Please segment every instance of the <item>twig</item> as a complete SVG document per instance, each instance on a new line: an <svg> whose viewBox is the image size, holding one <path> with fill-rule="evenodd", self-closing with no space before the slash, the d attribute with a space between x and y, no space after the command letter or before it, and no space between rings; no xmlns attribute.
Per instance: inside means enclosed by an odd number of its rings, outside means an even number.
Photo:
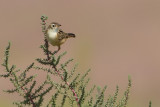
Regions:
<svg viewBox="0 0 160 107"><path fill-rule="evenodd" d="M70 88L70 83L66 81L65 82L65 83L70 89L74 95L77 103L78 107L80 107L79 100L77 95L75 91L71 86ZM62 80L64 81L64 78L63 77L54 65L53 67L54 69L57 73L61 79Z"/></svg>
<svg viewBox="0 0 160 107"><path fill-rule="evenodd" d="M33 107L37 107L36 106L30 94L28 94L29 99L33 106ZM19 87L23 90L26 95L27 95L27 91L22 87L24 86ZM11 76L13 75L12 72L9 72Z"/></svg>
<svg viewBox="0 0 160 107"><path fill-rule="evenodd" d="M49 48L49 45L47 39L45 38L44 42L45 40L45 46L47 49L47 54L46 52L47 56L47 59L50 60L48 48Z"/></svg>
<svg viewBox="0 0 160 107"><path fill-rule="evenodd" d="M37 107L36 106L30 94L28 94L28 96L30 100L31 104L32 102L33 107ZM21 88L25 93L27 96L27 91L22 87Z"/></svg>
<svg viewBox="0 0 160 107"><path fill-rule="evenodd" d="M47 16L43 16L41 17L42 23L42 31L44 35L44 40L45 44L44 45L46 49L46 51L47 59L50 60L49 53L48 48L49 50L49 46L46 36L46 32L45 34L46 30L46 22L45 21L49 18Z"/></svg>

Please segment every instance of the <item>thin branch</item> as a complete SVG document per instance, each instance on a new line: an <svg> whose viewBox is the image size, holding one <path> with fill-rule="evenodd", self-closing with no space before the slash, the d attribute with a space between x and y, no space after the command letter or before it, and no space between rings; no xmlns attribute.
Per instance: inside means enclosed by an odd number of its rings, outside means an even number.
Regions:
<svg viewBox="0 0 160 107"><path fill-rule="evenodd" d="M71 86L70 88L70 83L66 81L64 81L64 78L63 77L54 65L53 66L54 70L55 70L61 79L61 80L65 82L65 84L69 87L72 92L73 93L77 103L78 107L80 107L79 100L79 99L75 91Z"/></svg>
<svg viewBox="0 0 160 107"><path fill-rule="evenodd" d="M30 100L31 104L32 102L33 107L37 107L36 106L30 94L28 94L28 96ZM21 88L25 93L27 96L27 91L22 87Z"/></svg>
<svg viewBox="0 0 160 107"><path fill-rule="evenodd" d="M33 107L37 107L36 106L30 94L28 94L29 99L33 106ZM22 87L24 86L19 87L23 90L26 95L27 95L28 92ZM10 71L10 75L12 76L13 75Z"/></svg>
<svg viewBox="0 0 160 107"><path fill-rule="evenodd" d="M42 23L42 31L44 35L45 40L44 38L45 45L44 43L44 45L46 49L46 53L48 61L50 59L49 55L49 51L48 50L49 46L46 36L46 32L45 34L46 30L46 22L45 21L49 18L47 16L43 16L41 17Z"/></svg>

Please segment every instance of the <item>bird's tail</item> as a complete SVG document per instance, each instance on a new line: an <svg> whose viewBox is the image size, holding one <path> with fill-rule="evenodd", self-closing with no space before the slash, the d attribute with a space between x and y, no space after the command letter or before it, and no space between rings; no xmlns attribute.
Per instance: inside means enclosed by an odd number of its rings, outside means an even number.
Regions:
<svg viewBox="0 0 160 107"><path fill-rule="evenodd" d="M67 33L67 37L70 38L71 37L75 38L76 37L75 34L71 33Z"/></svg>

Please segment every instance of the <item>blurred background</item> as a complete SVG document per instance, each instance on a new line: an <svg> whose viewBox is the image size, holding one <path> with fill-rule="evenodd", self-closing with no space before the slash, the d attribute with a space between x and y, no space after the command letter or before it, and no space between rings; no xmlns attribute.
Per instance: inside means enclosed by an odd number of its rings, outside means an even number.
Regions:
<svg viewBox="0 0 160 107"><path fill-rule="evenodd" d="M43 34L41 31L41 22L40 17L44 14L49 17L47 23L54 21L58 22L63 25L61 28L66 32L71 32L76 34L77 38L68 40L62 47L60 53L66 51L69 53L64 57L75 59L74 63L79 62L78 72L83 72L90 68L93 70L90 74L91 83L103 87L106 85L108 86L106 96L113 95L117 84L120 88L120 98L127 87L128 79L128 75L131 75L132 81L132 85L130 97L128 104L128 107L147 107L150 100L152 100L154 107L160 106L160 50L160 0L9 0L0 0L0 63L4 62L3 61L4 52L9 40L12 44L11 49L10 64L16 64L18 68L25 69L36 58L43 57L42 51L39 47L43 42ZM19 98L19 96L12 94L7 94L2 91L11 87L8 80L0 78L0 105L4 107L13 107L12 102ZM4 70L4 67L0 66L1 75ZM51 50L58 49L55 47L50 47Z"/></svg>

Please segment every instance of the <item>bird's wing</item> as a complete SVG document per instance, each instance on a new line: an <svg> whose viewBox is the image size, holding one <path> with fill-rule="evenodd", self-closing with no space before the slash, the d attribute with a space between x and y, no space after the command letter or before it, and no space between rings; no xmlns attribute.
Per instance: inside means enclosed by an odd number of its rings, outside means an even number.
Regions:
<svg viewBox="0 0 160 107"><path fill-rule="evenodd" d="M60 29L58 33L58 39L61 40L65 38L67 38L67 33L64 32Z"/></svg>

